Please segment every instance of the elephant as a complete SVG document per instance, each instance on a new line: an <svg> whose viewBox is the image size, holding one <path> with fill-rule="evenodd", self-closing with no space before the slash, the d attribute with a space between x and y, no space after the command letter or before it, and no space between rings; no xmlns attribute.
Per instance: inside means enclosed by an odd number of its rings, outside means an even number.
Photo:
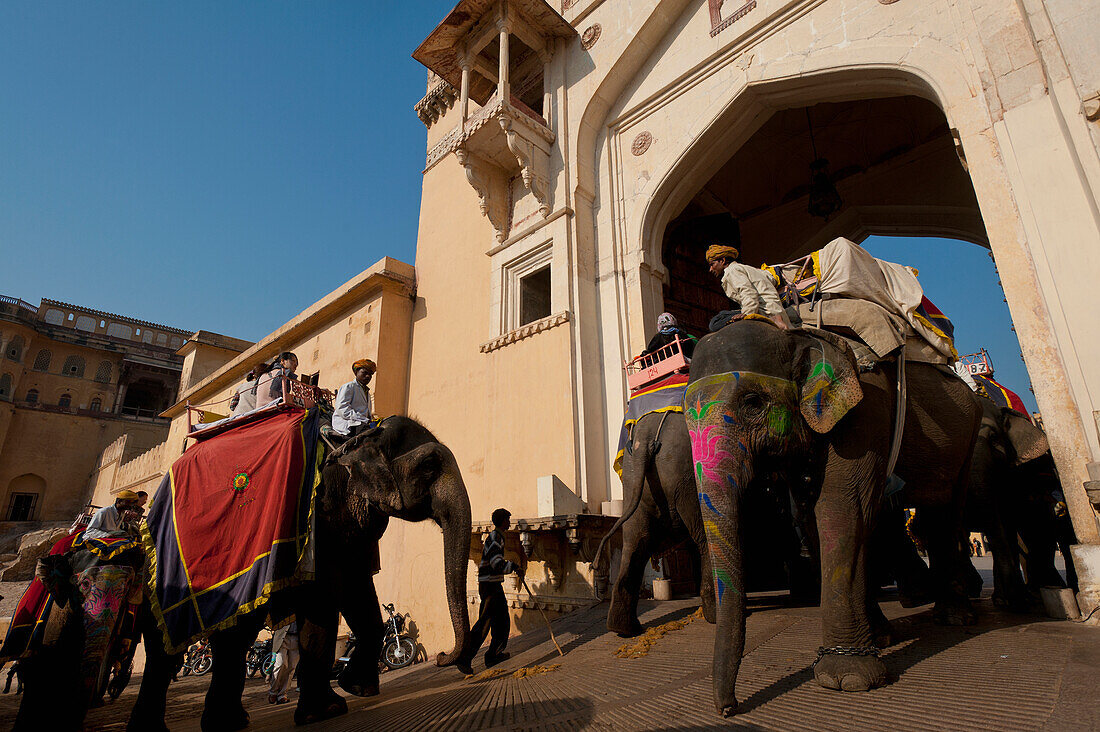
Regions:
<svg viewBox="0 0 1100 732"><path fill-rule="evenodd" d="M360 643L337 680L342 689L356 696L378 695L378 662L385 630L371 572L377 571L377 543L392 516L410 521L433 520L443 531L445 588L455 640L454 649L437 657L437 666L455 665L469 642L470 631L466 599L467 555L471 531L471 511L468 495L455 456L423 426L411 418L396 416L350 439L327 457L316 499L316 567L314 579L274 593L267 606L238 618L235 626L209 634L214 660L201 723L204 730L241 729L250 721L241 700L245 676L245 655L268 616L296 617L299 629L300 657L298 675L300 694L294 717L298 725L346 714L347 704L331 687L330 674L335 659L338 613L342 614ZM166 728L164 720L167 689L181 657L166 654L157 626L150 619L144 627L148 661L128 729L138 732Z"/></svg>
<svg viewBox="0 0 1100 732"><path fill-rule="evenodd" d="M607 622L608 629L624 637L636 636L643 631L637 617L637 605L646 563L653 554L670 548L685 540L690 540L697 551L701 569L700 592L704 616L710 624L715 622L715 606L708 551L694 481L689 438L683 419L676 414L652 412L641 417L634 425L623 463L624 497L627 508L601 541L594 565L603 561L603 550L608 540L619 530L623 531L622 557L612 592Z"/></svg>
<svg viewBox="0 0 1100 732"><path fill-rule="evenodd" d="M994 567L993 604L1020 612L1042 606L1033 593L1043 584L1065 585L1053 565L1053 550L1064 521L1055 515L1055 495L1061 491L1045 434L1024 415L981 397L982 420L972 459L966 514L967 528L984 532L990 544ZM1021 551L1018 537L1024 540L1028 578L1026 586L1020 570Z"/></svg>
<svg viewBox="0 0 1100 732"><path fill-rule="evenodd" d="M806 519L804 529L820 548L823 641L813 670L818 683L830 689L865 690L886 682L886 670L874 642L888 640L888 626L868 588L867 545L884 495L896 413L897 365L893 361L860 371L849 343L833 333L809 328L784 329L757 318L744 318L704 337L696 347L685 399L685 419L690 433L700 503L711 557L718 607L713 668L714 699L718 711L727 717L737 711L735 685L745 643L745 589L742 526L746 496L757 490L760 480L784 477L798 514ZM894 472L905 484L907 501L936 520L926 542L937 593L936 616L941 622L972 623L977 619L956 579L962 560L957 539L972 449L982 413L975 394L956 376L933 364L909 363L905 373L908 395L903 436Z"/></svg>
<svg viewBox="0 0 1100 732"><path fill-rule="evenodd" d="M20 660L20 675L25 687L15 725L16 730L80 729L88 709L101 703L111 668L124 650L124 640L134 642L132 612L141 605L144 556L139 547L134 544L116 556L104 558L81 545L65 553L51 554L41 558L36 567L36 577L49 590L52 606L44 626L32 643L27 655ZM59 698L67 701L62 706L56 702Z"/></svg>

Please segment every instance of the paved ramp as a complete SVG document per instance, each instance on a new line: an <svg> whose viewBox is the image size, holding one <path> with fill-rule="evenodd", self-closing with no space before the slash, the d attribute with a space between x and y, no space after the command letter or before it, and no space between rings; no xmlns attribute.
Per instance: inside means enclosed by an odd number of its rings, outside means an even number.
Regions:
<svg viewBox="0 0 1100 732"><path fill-rule="evenodd" d="M327 731L504 730L691 730L721 728L788 730L1057 730L1100 730L1100 628L995 612L988 600L978 603L982 622L972 628L943 628L933 625L927 609L904 610L895 602L884 602L884 610L894 622L899 641L882 656L894 679L890 685L861 694L824 690L813 681L810 667L821 639L819 609L782 606L779 600L756 599L748 623L747 652L738 685L741 714L724 721L712 709L710 671L714 628L700 619L662 637L643 658L617 658L614 653L626 641L604 631L605 604L555 620L556 635L567 655L560 659L544 631L535 630L511 641L512 658L501 667L509 671L537 665L561 664L547 673L521 678L464 679L458 671L423 664L382 676L382 695L371 699L350 699L349 715L308 728ZM182 732L196 729L208 678L190 678L173 685L169 702L171 729ZM264 684L257 679L246 684L246 701L256 730L293 730L293 705L266 705ZM654 602L641 602L643 624L651 626L691 616L698 601ZM134 683L117 703L91 713L88 721L93 729L122 729L137 689ZM0 727L14 717L14 698L0 697ZM474 671L484 669L479 656Z"/></svg>

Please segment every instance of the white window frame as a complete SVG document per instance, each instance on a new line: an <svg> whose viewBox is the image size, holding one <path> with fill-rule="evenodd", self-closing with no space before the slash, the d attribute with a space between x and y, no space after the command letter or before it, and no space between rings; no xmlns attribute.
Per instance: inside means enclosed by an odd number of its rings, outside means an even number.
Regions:
<svg viewBox="0 0 1100 732"><path fill-rule="evenodd" d="M520 322L521 308L521 279L547 266L551 267L551 313L555 312L556 299L554 295L554 272L553 257L554 253L553 240L550 239L504 264L502 268L503 298L501 334L508 333L523 326Z"/></svg>

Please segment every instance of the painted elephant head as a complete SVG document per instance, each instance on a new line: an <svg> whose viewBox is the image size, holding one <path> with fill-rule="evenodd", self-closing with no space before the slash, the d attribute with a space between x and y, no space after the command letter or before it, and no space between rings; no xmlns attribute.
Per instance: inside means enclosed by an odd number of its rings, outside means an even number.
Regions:
<svg viewBox="0 0 1100 732"><path fill-rule="evenodd" d="M425 428L413 420L405 417L391 417L375 429L355 437L334 453L323 474L322 513L343 530L358 533L372 542L380 536L390 517L413 521L433 520L443 530L445 587L455 638L454 650L437 658L437 665L452 665L468 643L470 634L466 595L467 558L471 529L471 508L464 482L454 455Z"/></svg>
<svg viewBox="0 0 1100 732"><path fill-rule="evenodd" d="M56 636L43 638L43 644L79 644L80 648L56 649L64 657L79 658L78 690L73 690L76 705L84 709L95 700L104 687L116 647L121 620L131 606L140 604L142 597L141 569L143 558L140 552L132 550L105 561L86 548L66 554L44 556L37 564L36 575L46 586L56 603L49 622L56 630Z"/></svg>
<svg viewBox="0 0 1100 732"><path fill-rule="evenodd" d="M783 330L764 322L745 319L702 339L696 347L684 407L691 443L700 505L710 552L718 614L713 673L717 710L728 715L736 708L734 688L744 646L745 618L745 585L741 517L743 501L757 480L785 476L788 485L810 482L823 463L820 435L829 432L863 397L854 358L846 342L830 334L806 330Z"/></svg>

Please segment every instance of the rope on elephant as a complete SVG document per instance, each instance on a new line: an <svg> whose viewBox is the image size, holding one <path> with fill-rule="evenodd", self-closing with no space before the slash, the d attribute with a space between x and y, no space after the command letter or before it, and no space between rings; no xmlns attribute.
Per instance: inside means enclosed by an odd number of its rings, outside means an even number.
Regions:
<svg viewBox="0 0 1100 732"><path fill-rule="evenodd" d="M465 680L473 682L478 682L510 675L514 678L520 679L543 674L551 672L559 668L562 664L537 665L524 667L511 671L507 669L495 668L497 669L488 669L475 675L466 675Z"/></svg>
<svg viewBox="0 0 1100 732"><path fill-rule="evenodd" d="M695 612L683 619L671 621L649 629L642 635L631 642L623 645L615 652L615 656L621 658L639 658L647 655L659 639L670 632L680 630L695 621L704 617L701 606Z"/></svg>

